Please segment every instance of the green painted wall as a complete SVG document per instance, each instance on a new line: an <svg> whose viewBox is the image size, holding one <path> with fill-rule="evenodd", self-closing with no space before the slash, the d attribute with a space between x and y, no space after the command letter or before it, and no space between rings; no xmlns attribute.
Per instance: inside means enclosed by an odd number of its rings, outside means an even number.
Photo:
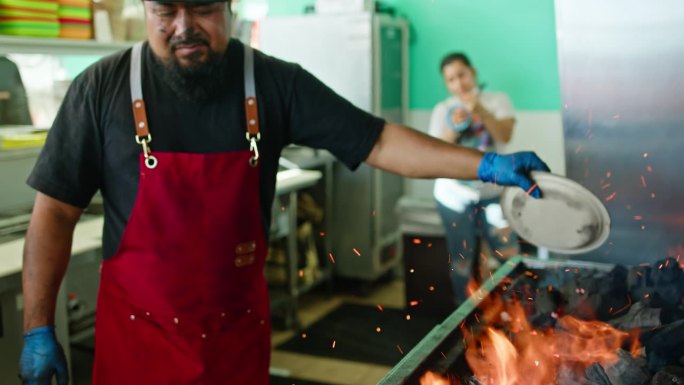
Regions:
<svg viewBox="0 0 684 385"><path fill-rule="evenodd" d="M267 0L269 7L269 15L274 16L284 15L301 14L306 6L313 6L314 2L313 0ZM244 1L255 1L253 0L241 0Z"/></svg>
<svg viewBox="0 0 684 385"><path fill-rule="evenodd" d="M414 109L428 109L447 95L438 70L439 61L445 53L456 50L466 52L478 69L480 81L486 83L488 89L504 91L511 97L516 108L520 110L560 110L560 100L553 0L386 0L384 3L397 9L398 14L405 16L410 21L412 37L410 48L410 106ZM306 5L313 4L313 0L268 0L270 15L288 15L301 13ZM263 0L241 0L246 2Z"/></svg>
<svg viewBox="0 0 684 385"><path fill-rule="evenodd" d="M410 50L411 68L411 108L428 108L447 95L438 70L439 62L444 54L453 50L466 52L478 70L479 80L487 84L488 89L505 91L512 98L516 108L530 110L559 110L560 100L553 0L431 0L392 0L392 4L408 19L412 27L412 41Z"/></svg>

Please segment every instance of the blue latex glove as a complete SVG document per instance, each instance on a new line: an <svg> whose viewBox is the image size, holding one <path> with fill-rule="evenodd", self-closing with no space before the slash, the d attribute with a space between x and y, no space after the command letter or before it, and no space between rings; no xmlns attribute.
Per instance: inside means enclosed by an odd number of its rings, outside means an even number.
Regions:
<svg viewBox="0 0 684 385"><path fill-rule="evenodd" d="M56 376L58 385L67 385L69 380L65 354L55 335L54 326L45 326L32 329L24 334L24 344L20 359L20 377L24 385L52 385L52 376Z"/></svg>
<svg viewBox="0 0 684 385"><path fill-rule="evenodd" d="M504 155L489 152L485 154L478 169L478 177L483 181L508 186L518 186L527 191L530 196L537 198L541 198L541 191L529 177L529 171L550 171L547 165L533 152L520 152Z"/></svg>

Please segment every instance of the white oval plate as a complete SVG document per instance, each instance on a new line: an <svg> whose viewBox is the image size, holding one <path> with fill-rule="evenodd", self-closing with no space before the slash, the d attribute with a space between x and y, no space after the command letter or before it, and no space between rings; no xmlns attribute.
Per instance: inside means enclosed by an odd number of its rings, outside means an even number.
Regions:
<svg viewBox="0 0 684 385"><path fill-rule="evenodd" d="M550 251L566 254L581 254L598 248L606 241L610 232L610 217L607 210L600 200L587 189L573 180L552 173L534 171L530 175L542 191L543 199L531 198L526 192L518 187L508 187L504 189L501 199L502 210L512 229L524 239L537 246L546 248Z"/></svg>

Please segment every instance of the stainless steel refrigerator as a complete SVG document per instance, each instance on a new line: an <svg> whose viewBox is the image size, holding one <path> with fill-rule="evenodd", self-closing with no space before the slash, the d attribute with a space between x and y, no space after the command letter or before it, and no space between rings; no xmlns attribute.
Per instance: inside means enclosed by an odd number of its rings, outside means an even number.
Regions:
<svg viewBox="0 0 684 385"><path fill-rule="evenodd" d="M684 3L680 0L656 0L648 2L636 0L555 0L567 171L567 175L590 189L605 203L612 218L611 236L602 248L578 258L627 264L637 264L680 255L684 262L684 181L682 167L684 163Z"/></svg>
<svg viewBox="0 0 684 385"><path fill-rule="evenodd" d="M295 16L267 18L259 25L259 48L271 55L300 64L341 95L359 107L394 122L403 122L407 113L408 93L407 84L408 28L405 20L368 12L358 13ZM353 173L339 163L335 163L333 174L333 202L332 219L333 227L327 231L330 235L336 275L370 281L377 279L400 261L397 251L398 225L395 210L396 202L403 192L402 178L363 165Z"/></svg>

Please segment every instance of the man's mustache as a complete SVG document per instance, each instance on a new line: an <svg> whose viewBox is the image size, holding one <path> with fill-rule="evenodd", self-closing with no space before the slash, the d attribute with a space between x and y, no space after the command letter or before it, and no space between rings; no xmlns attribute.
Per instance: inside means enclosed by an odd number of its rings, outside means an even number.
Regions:
<svg viewBox="0 0 684 385"><path fill-rule="evenodd" d="M179 45L194 45L198 44L208 46L209 42L205 39L199 36L188 36L190 37L182 36L181 36L170 39L170 49L175 51Z"/></svg>

